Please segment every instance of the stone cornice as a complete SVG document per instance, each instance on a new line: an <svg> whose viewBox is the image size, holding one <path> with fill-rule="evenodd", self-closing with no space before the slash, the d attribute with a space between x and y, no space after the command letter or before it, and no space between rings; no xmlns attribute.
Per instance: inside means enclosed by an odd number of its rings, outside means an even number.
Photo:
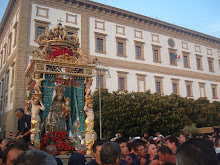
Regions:
<svg viewBox="0 0 220 165"><path fill-rule="evenodd" d="M218 75L204 73L200 72L184 70L180 69L176 69L163 66L157 66L150 64L146 64L135 62L121 60L108 58L104 57L99 57L94 55L90 55L91 58L97 57L100 62L104 65L108 66L109 67L114 67L122 69L126 69L136 71L152 72L151 73L167 75L174 76L183 77L191 79L207 80L210 81L220 82L220 76Z"/></svg>
<svg viewBox="0 0 220 165"><path fill-rule="evenodd" d="M181 36L182 35L192 38L192 37L197 40L202 40L206 42L211 42L217 46L214 46L218 49L220 49L220 39L212 36L208 35L195 31L182 27L175 25L159 20L155 19L145 16L128 11L121 9L113 7L99 3L87 0L44 0L44 2L52 3L50 2L58 3L62 3L65 5L72 5L84 10L88 10L92 12L96 12L100 14L107 14L118 19L123 19L135 23L133 22L149 27L159 29L162 31L168 31L168 32L177 34ZM2 33L8 19L13 8L15 3L19 1L20 0L10 0L7 8L0 25L0 37Z"/></svg>
<svg viewBox="0 0 220 165"><path fill-rule="evenodd" d="M4 29L4 28L6 25L9 18L11 14L11 12L15 4L15 2L18 0L10 0L7 7L5 12L2 18L2 20L0 24L0 37L2 33Z"/></svg>
<svg viewBox="0 0 220 165"><path fill-rule="evenodd" d="M95 2L87 0L71 0L71 2L77 6L85 9L94 10L100 13L113 15L117 17L119 17L140 23L145 24L166 30L170 31L171 32L177 32L177 33L186 35L200 39L207 40L215 43L220 44L220 39L212 36L208 35L195 31L182 27L175 25L159 20L155 19L145 16L128 11L121 9L113 7Z"/></svg>

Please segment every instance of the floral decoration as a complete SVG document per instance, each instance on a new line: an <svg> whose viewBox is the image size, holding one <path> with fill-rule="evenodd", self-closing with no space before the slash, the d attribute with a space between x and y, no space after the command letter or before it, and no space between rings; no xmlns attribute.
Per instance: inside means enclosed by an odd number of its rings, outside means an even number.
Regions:
<svg viewBox="0 0 220 165"><path fill-rule="evenodd" d="M59 131L55 132L48 132L45 136L44 134L41 138L41 140L40 144L41 150L46 151L46 147L49 145L54 145L57 149L59 155L60 151L67 151L71 152L76 151L76 150L74 146L74 141L70 140L69 136L69 132L67 131Z"/></svg>

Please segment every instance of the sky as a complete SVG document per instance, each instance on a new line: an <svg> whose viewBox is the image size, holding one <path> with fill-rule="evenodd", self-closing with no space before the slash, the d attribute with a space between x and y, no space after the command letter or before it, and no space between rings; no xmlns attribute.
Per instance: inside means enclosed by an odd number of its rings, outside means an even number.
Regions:
<svg viewBox="0 0 220 165"><path fill-rule="evenodd" d="M153 18L173 24L199 32L215 37L220 38L220 11L219 13L220 5L220 0L134 0L94 0L94 1L132 12ZM0 0L0 21L3 16L9 0Z"/></svg>

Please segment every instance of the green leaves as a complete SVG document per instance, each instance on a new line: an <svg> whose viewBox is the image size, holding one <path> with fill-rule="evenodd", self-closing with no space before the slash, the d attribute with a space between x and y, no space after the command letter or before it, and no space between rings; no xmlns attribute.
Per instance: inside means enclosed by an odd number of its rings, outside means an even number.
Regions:
<svg viewBox="0 0 220 165"><path fill-rule="evenodd" d="M133 92L129 93L124 93L116 92L110 93L105 89L101 89L102 103L102 129L104 138L109 138L113 137L119 131L123 136L127 137L132 136L141 136L144 131L148 131L152 135L159 131L164 135L171 134L179 134L185 126L195 122L198 127L213 126L220 125L220 102L216 102L210 103L206 98L202 98L195 100L184 98L177 95L163 96L159 94L150 94L150 90L144 93ZM93 102L94 106L93 107L95 115L95 130L99 136L99 92L100 91L96 90L93 96L94 101Z"/></svg>

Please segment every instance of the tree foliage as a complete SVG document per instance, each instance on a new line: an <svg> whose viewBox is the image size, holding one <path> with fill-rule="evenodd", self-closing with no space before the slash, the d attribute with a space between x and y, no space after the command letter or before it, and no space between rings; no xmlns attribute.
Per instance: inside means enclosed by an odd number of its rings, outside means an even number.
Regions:
<svg viewBox="0 0 220 165"><path fill-rule="evenodd" d="M213 126L220 125L220 102L215 102L211 103L205 98L200 98L197 100L190 99L181 97L177 95L162 96L156 93L152 94L148 91L144 93L133 92L129 93L125 93L117 92L109 93L107 89L102 89L101 94L102 130L104 138L109 138L113 137L118 131L126 137L133 136L138 136L142 135L144 131L148 132L152 135L159 131L160 132L165 135L170 134L177 134L181 132L184 126L196 123L197 127ZM99 136L99 92L98 90L93 93L93 108L95 115L95 130Z"/></svg>

